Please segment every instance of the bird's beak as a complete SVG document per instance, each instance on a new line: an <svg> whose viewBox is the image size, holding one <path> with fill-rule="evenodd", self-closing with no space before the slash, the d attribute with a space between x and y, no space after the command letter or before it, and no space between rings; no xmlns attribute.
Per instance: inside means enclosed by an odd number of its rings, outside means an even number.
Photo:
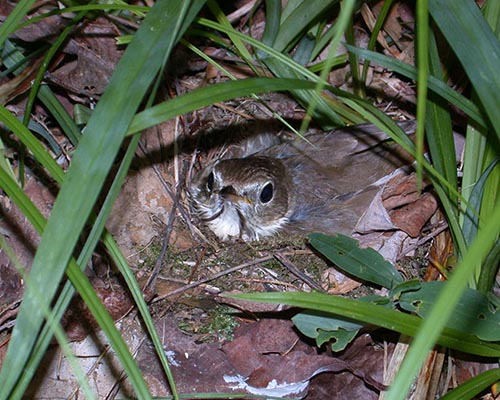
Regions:
<svg viewBox="0 0 500 400"><path fill-rule="evenodd" d="M248 204L253 205L253 202L247 197L234 194L228 194L224 196L223 197L233 202L243 202Z"/></svg>
<svg viewBox="0 0 500 400"><path fill-rule="evenodd" d="M235 203L238 202L243 202L248 204L253 205L253 203L248 197L237 194L233 186L229 186L222 188L219 192L219 194L224 198L230 201Z"/></svg>

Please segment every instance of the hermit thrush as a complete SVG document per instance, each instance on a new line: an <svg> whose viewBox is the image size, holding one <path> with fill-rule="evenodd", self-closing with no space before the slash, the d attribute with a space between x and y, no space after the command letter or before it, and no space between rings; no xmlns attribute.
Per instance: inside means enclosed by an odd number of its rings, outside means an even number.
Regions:
<svg viewBox="0 0 500 400"><path fill-rule="evenodd" d="M360 216L369 205L385 176L404 164L408 164L409 160L394 150L395 146L387 142L387 136L372 124L364 124L325 133L318 132L305 135L306 140L300 139L279 144L241 158L219 159L207 166L194 177L187 192L195 212L221 240L240 237L245 240L253 240L272 235L280 231L295 233L321 232L331 234L339 232L350 234ZM408 134L415 130L415 124L411 122L400 125Z"/></svg>

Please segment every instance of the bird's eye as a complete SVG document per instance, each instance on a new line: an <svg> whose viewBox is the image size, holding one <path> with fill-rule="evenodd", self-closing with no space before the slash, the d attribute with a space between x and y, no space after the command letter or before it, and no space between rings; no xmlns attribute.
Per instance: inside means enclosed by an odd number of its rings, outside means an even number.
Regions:
<svg viewBox="0 0 500 400"><path fill-rule="evenodd" d="M273 197L273 187L272 183L268 182L262 189L260 195L260 201L263 203L267 203L271 201Z"/></svg>
<svg viewBox="0 0 500 400"><path fill-rule="evenodd" d="M211 192L213 190L214 180L214 175L212 171L208 176L206 185L209 192Z"/></svg>

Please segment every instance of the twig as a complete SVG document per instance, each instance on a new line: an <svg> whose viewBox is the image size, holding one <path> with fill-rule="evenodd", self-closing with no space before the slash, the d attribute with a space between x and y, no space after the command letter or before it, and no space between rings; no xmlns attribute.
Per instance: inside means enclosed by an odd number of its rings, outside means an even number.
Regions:
<svg viewBox="0 0 500 400"><path fill-rule="evenodd" d="M162 261L164 260L170 239L175 218L176 210L178 206L179 202L179 192L177 191L168 219L164 237L163 239L162 248L159 254L155 263L155 266L151 274L143 288L143 293L149 293L154 286L156 281L162 265Z"/></svg>
<svg viewBox="0 0 500 400"><path fill-rule="evenodd" d="M274 256L270 255L265 257L264 257L247 262L220 272L210 277L203 279L197 281L186 285L163 295L157 297L152 300L151 303L155 303L173 295L181 293L198 286L221 277L237 271L247 267L271 260Z"/></svg>
<svg viewBox="0 0 500 400"><path fill-rule="evenodd" d="M284 255L280 253L277 253L273 256L281 263L294 275L300 279L312 288L316 290L322 292L326 292L319 284L299 270L299 269L295 267L291 261Z"/></svg>
<svg viewBox="0 0 500 400"><path fill-rule="evenodd" d="M415 250L422 245L428 241L432 239L441 233L448 228L448 224L444 221L442 221L442 223L433 231L427 235L418 240L414 245L408 247L404 253L400 255L399 256L396 261L399 261L409 253L414 250Z"/></svg>

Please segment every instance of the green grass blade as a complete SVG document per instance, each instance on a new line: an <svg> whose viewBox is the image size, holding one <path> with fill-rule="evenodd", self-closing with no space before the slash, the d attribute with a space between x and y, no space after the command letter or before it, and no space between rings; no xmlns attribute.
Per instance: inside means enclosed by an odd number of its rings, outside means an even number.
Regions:
<svg viewBox="0 0 500 400"><path fill-rule="evenodd" d="M387 394L387 400L404 399L413 381L426 357L428 352L437 341L446 323L468 282L475 272L477 261L485 258L490 250L499 233L500 227L497 223L500 219L500 202L497 206L489 221L479 231L476 239L454 271L434 306L428 318L424 321L401 366L395 381L391 386ZM489 356L496 357L492 352Z"/></svg>
<svg viewBox="0 0 500 400"><path fill-rule="evenodd" d="M126 345L114 325L113 321L99 300L87 278L80 270L75 262L71 261L68 268L68 274L73 284L78 290L109 339L138 394L148 397L148 389L143 379L140 371L136 365ZM46 225L45 219L39 211L14 181L10 179L5 171L0 169L0 186L18 206L41 235ZM30 357L28 368L20 371L23 375L11 394L11 398L21 398L34 373L37 366L45 351L46 346L37 346ZM29 293L24 292L23 302L35 302L39 307L39 311L46 315L49 304L44 301L46 297L45 286L32 285L33 273L25 278L26 287L33 287ZM58 326L54 321L59 321L65 308L60 308L57 304L55 310L47 323L51 333ZM46 345L50 339L51 335L45 335ZM63 346L67 347L64 342L64 337L60 337ZM67 304L70 300L71 296L67 296ZM89 258L92 251L93 247L89 252ZM44 290L42 296L40 289ZM73 363L74 359L69 361Z"/></svg>
<svg viewBox="0 0 500 400"><path fill-rule="evenodd" d="M37 231L41 234L46 224L46 220L40 212L5 169L0 168L0 187L20 209ZM68 341L62 329L58 324L62 313L59 314L55 311L50 312L47 305L41 309L47 321L47 325L50 326L50 330L55 333L56 337L74 370L75 374L88 398L93 398L89 388L74 356L69 348ZM27 381L25 386L17 386L12 393L11 398L15 399L22 397L27 385L35 372L35 368L22 370L23 379ZM40 291L41 287L35 286L30 294L40 307L43 307L45 294ZM41 359L46 350L35 349L30 357ZM30 275L23 275L26 285L29 285ZM8 251L8 248L4 246L2 251ZM15 257L10 257L11 261Z"/></svg>
<svg viewBox="0 0 500 400"><path fill-rule="evenodd" d="M481 126L486 127L487 123L478 107L472 102L456 91L454 90L441 80L429 75L429 89L434 92L447 101L451 103L468 115L473 121ZM417 69L410 65L390 57L371 51L346 45L349 51L357 54L361 58L369 59L370 61L375 62L408 78L417 80Z"/></svg>
<svg viewBox="0 0 500 400"><path fill-rule="evenodd" d="M393 0L386 0L383 4L378 16L377 17L376 22L373 28L367 48L372 51L374 50L377 42L377 38L386 20L386 18L392 6ZM366 83L367 76L369 70L370 60L365 59L363 66L362 76L361 78L362 82Z"/></svg>
<svg viewBox="0 0 500 400"><path fill-rule="evenodd" d="M212 0L208 0L207 5L210 9L210 10L221 25L225 26L228 30L228 35L231 41L238 52L241 58L246 61L248 66L253 69L252 57L250 53L241 40L237 35L232 35L235 31L230 22L220 8L216 1Z"/></svg>
<svg viewBox="0 0 500 400"><path fill-rule="evenodd" d="M131 121L144 96L146 91L167 55L171 51L180 26L191 3L158 2L148 14L122 58L91 118L73 160L56 201L34 260L30 275L30 283L44 288L45 301L50 304L72 254L73 249L95 202ZM6 398L19 378L30 353L43 320L39 305L28 299L22 303L0 375L0 381L4 382L0 389L0 398ZM191 9L198 11L203 2L195 0ZM32 290L28 284L25 294Z"/></svg>
<svg viewBox="0 0 500 400"><path fill-rule="evenodd" d="M425 128L429 70L429 60L428 43L429 31L428 0L420 0L417 5L416 12L417 21L416 30L417 35L416 39L418 44L416 58L417 56L417 90L418 94L417 101L417 109L416 116L418 121L415 140L416 148L415 156L417 177L419 187L423 177L424 143L424 136Z"/></svg>
<svg viewBox="0 0 500 400"><path fill-rule="evenodd" d="M466 242L470 245L476 237L480 222L479 218L482 200L484 194L485 186L490 176L500 160L500 159L497 159L490 164L476 182L473 189L470 193L462 227L463 232Z"/></svg>
<svg viewBox="0 0 500 400"><path fill-rule="evenodd" d="M456 154L453 135L451 119L448 104L444 104L440 98L434 93L430 92L427 101L427 115L426 128L427 142L433 166L453 188L455 192L458 190L457 181L457 177ZM429 44L429 61L430 71L432 75L439 79L443 79L438 50L434 35L431 32ZM446 191L449 199L454 206L453 212L458 216L458 199L450 191Z"/></svg>
<svg viewBox="0 0 500 400"><path fill-rule="evenodd" d="M73 352L70 346L68 338L63 329L58 323L58 319L53 318L53 313L48 309L43 310L46 319L51 326L51 327L63 353L65 356L72 370L76 381L80 384L79 388L86 399L94 399L95 397L86 378L85 374L80 365L78 359ZM17 259L13 251L6 242L4 237L0 234L0 247L10 260L11 262L20 273L24 280L30 279L26 276L24 268ZM2 176L1 176L4 171L0 170L0 187L8 186ZM32 295L34 295L39 302L44 296L41 291L38 291ZM21 395L17 396L14 394L12 397L13 399L22 397Z"/></svg>
<svg viewBox="0 0 500 400"><path fill-rule="evenodd" d="M21 0L7 18L0 26L0 48L2 48L5 41L9 35L17 29L17 25L28 12L33 4L35 3L35 0Z"/></svg>
<svg viewBox="0 0 500 400"><path fill-rule="evenodd" d="M429 10L435 22L457 56L469 78L497 136L500 140L500 114L497 109L500 103L500 77L498 73L500 66L500 44L478 7L475 3L468 0L430 0L429 5Z"/></svg>
<svg viewBox="0 0 500 400"><path fill-rule="evenodd" d="M80 130L67 111L48 86L42 85L38 91L38 97L42 102L50 113L53 115L57 122L72 144L76 146L78 144L81 134Z"/></svg>
<svg viewBox="0 0 500 400"><path fill-rule="evenodd" d="M279 32L280 27L281 9L281 0L266 0L266 23L264 28L264 32L262 38L262 42L267 45L272 46Z"/></svg>
<svg viewBox="0 0 500 400"><path fill-rule="evenodd" d="M76 125L71 117L63 106L53 93L49 86L45 85L41 85L38 90L38 97L43 103L59 124L64 133L67 135L73 145L77 144L81 134L79 129ZM26 58L8 39L5 43L5 47L9 54L9 58L3 60L6 66L12 67ZM22 72L16 70L16 74Z"/></svg>
<svg viewBox="0 0 500 400"><path fill-rule="evenodd" d="M64 178L64 173L57 163L53 159L44 147L28 129L14 116L4 107L0 105L0 119L11 131L15 133L20 140L33 154L35 158L50 174L57 182L61 182Z"/></svg>
<svg viewBox="0 0 500 400"><path fill-rule="evenodd" d="M280 26L279 32L272 46L276 51L281 52L291 48L296 43L300 36L309 26L329 9L333 4L338 3L338 0L307 0L301 2L283 21Z"/></svg>
<svg viewBox="0 0 500 400"><path fill-rule="evenodd" d="M25 109L23 124L27 125L32 111L33 106L43 79L51 61L59 49L65 42L67 38L74 29L77 24L83 19L87 12L80 12L77 16L73 18L68 26L59 34L57 38L48 50L38 71L29 94Z"/></svg>
<svg viewBox="0 0 500 400"><path fill-rule="evenodd" d="M328 105L321 97L321 93L325 85L323 83L327 78L332 66L333 57L336 53L342 37L341 33L346 31L348 26L352 26L352 18L354 11L355 1L345 0L342 4L341 10L337 19L336 24L338 27L335 34L330 42L329 47L327 61L321 73L314 92L310 97L307 92L300 92L296 91L295 95L306 100L309 99L306 107L306 114L301 124L300 132L305 132L313 115L318 114L315 112L317 105L325 104L326 107L319 108L319 112L326 110L327 117L332 115L335 125L340 126L344 125L343 121L337 119L337 113L333 112ZM321 124L325 127L331 125L331 120ZM354 76L358 74L353 74L353 78L356 84L358 82ZM358 66L353 67L357 70Z"/></svg>
<svg viewBox="0 0 500 400"><path fill-rule="evenodd" d="M316 85L312 82L295 79L250 78L243 80L226 82L212 85L194 90L190 92L150 108L136 115L128 131L128 134L133 134L160 123L168 120L178 115L192 111L209 105L218 102L255 93L264 93L272 91L279 91L288 90L292 87L306 89L313 89Z"/></svg>
<svg viewBox="0 0 500 400"><path fill-rule="evenodd" d="M440 400L455 400L472 399L488 388L495 383L500 380L500 368L490 370L486 371L466 381L465 383L450 391L447 394L440 398Z"/></svg>
<svg viewBox="0 0 500 400"><path fill-rule="evenodd" d="M301 308L320 311L361 322L378 326L410 336L415 336L425 321L418 317L371 303L320 293L287 292L289 293L258 293L231 295L231 297L249 300L292 305ZM479 355L496 357L500 356L500 345L479 340L478 338L446 328L442 333L437 335L438 342L444 346Z"/></svg>

